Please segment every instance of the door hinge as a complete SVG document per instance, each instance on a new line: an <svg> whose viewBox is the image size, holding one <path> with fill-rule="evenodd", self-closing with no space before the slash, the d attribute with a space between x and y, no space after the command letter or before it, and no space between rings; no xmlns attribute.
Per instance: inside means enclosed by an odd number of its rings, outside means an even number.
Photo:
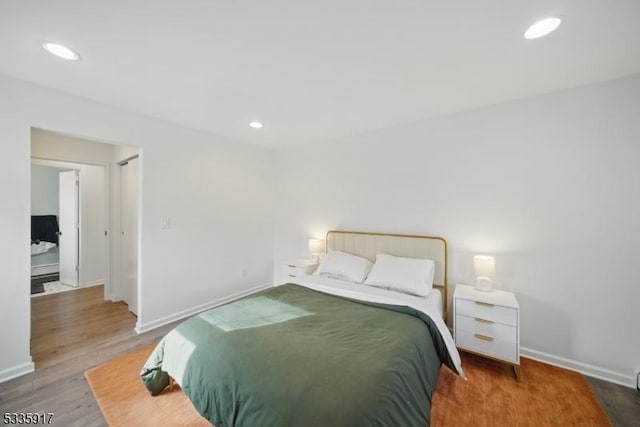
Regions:
<svg viewBox="0 0 640 427"><path fill-rule="evenodd" d="M77 264L75 267L75 271L78 272L79 271L79 267Z"/></svg>

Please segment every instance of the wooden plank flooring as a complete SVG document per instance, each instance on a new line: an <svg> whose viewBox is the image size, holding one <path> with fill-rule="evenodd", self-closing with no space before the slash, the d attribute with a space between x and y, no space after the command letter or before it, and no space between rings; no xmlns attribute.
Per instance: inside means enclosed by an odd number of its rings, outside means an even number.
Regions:
<svg viewBox="0 0 640 427"><path fill-rule="evenodd" d="M103 300L103 286L96 286L32 299L32 338L31 347L36 369L34 373L0 384L0 414L7 412L55 412L52 425L61 426L82 427L105 426L106 423L84 378L85 371L122 355L156 342L179 322L174 323L140 335L133 330L136 320L124 303L114 303ZM640 393L617 385L588 378L590 385L609 415L615 426L637 425L640 408Z"/></svg>
<svg viewBox="0 0 640 427"><path fill-rule="evenodd" d="M65 426L105 426L106 424L83 374L86 370L157 341L172 328L173 324L139 335L133 330L136 320L124 303L115 303L103 300L103 286L97 286L32 298L32 329L31 352L37 369L34 373L0 384L0 414L7 412L55 412L52 425Z"/></svg>
<svg viewBox="0 0 640 427"><path fill-rule="evenodd" d="M597 396L600 403L604 408L614 427L637 427L640 423L640 392L631 388L620 386L616 384L590 377L585 377L595 395Z"/></svg>

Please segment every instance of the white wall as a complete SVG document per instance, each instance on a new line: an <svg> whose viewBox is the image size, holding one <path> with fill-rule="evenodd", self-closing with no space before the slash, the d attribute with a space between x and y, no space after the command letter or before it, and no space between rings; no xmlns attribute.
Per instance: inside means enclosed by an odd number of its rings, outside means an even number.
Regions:
<svg viewBox="0 0 640 427"><path fill-rule="evenodd" d="M0 215L0 233L3 237L0 247L0 336L2 347L0 354L0 381L29 371L32 367L29 351L30 311L28 283L30 258L28 241L30 206L30 143L32 127L91 140L141 147L142 170L140 291L142 297L138 320L140 330L164 322L193 308L270 281L272 274L273 244L273 197L275 178L272 152L85 100L0 75L0 157L11 160L0 169L0 194L4 195ZM160 230L160 216L172 216L172 229Z"/></svg>
<svg viewBox="0 0 640 427"><path fill-rule="evenodd" d="M31 174L31 215L58 215L59 209L59 173L61 169L49 166L39 165L32 165Z"/></svg>
<svg viewBox="0 0 640 427"><path fill-rule="evenodd" d="M521 306L521 342L527 354L630 385L635 385L635 373L640 369L640 341L638 337L640 289L640 196L640 76L495 106L342 139L329 144L287 150L278 154L279 198L274 252L277 260L308 255L307 238L322 237L329 228L436 235L444 236L450 244L450 283L472 283L472 255L482 252L496 255L498 286L515 292Z"/></svg>
<svg viewBox="0 0 640 427"><path fill-rule="evenodd" d="M108 228L108 218L106 210L105 177L105 166L82 165L79 172L80 186L80 225L81 229L80 254L80 286L87 286L99 283L104 283L107 269L107 237L104 233Z"/></svg>

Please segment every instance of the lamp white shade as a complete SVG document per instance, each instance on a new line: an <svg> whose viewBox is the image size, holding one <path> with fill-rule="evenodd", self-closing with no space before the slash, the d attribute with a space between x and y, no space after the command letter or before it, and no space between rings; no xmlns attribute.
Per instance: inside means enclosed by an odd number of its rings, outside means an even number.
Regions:
<svg viewBox="0 0 640 427"><path fill-rule="evenodd" d="M478 255L474 257L474 268L476 276L481 277L493 277L495 274L495 260L493 256Z"/></svg>
<svg viewBox="0 0 640 427"><path fill-rule="evenodd" d="M309 239L309 249L312 254L317 254L325 252L325 241L320 239Z"/></svg>

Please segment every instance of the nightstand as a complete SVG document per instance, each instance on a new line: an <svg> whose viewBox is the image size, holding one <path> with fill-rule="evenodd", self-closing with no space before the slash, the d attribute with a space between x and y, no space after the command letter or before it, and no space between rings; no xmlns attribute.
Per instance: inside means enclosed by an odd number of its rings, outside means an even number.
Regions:
<svg viewBox="0 0 640 427"><path fill-rule="evenodd" d="M454 337L456 345L459 349L512 365L517 382L521 379L520 365L519 328L519 306L514 294L506 291L496 290L486 292L475 290L474 286L457 285L454 294Z"/></svg>
<svg viewBox="0 0 640 427"><path fill-rule="evenodd" d="M308 259L298 259L296 260L291 260L287 262L284 267L284 280L287 281L293 278L300 276L311 274L318 267L318 262L314 260Z"/></svg>

